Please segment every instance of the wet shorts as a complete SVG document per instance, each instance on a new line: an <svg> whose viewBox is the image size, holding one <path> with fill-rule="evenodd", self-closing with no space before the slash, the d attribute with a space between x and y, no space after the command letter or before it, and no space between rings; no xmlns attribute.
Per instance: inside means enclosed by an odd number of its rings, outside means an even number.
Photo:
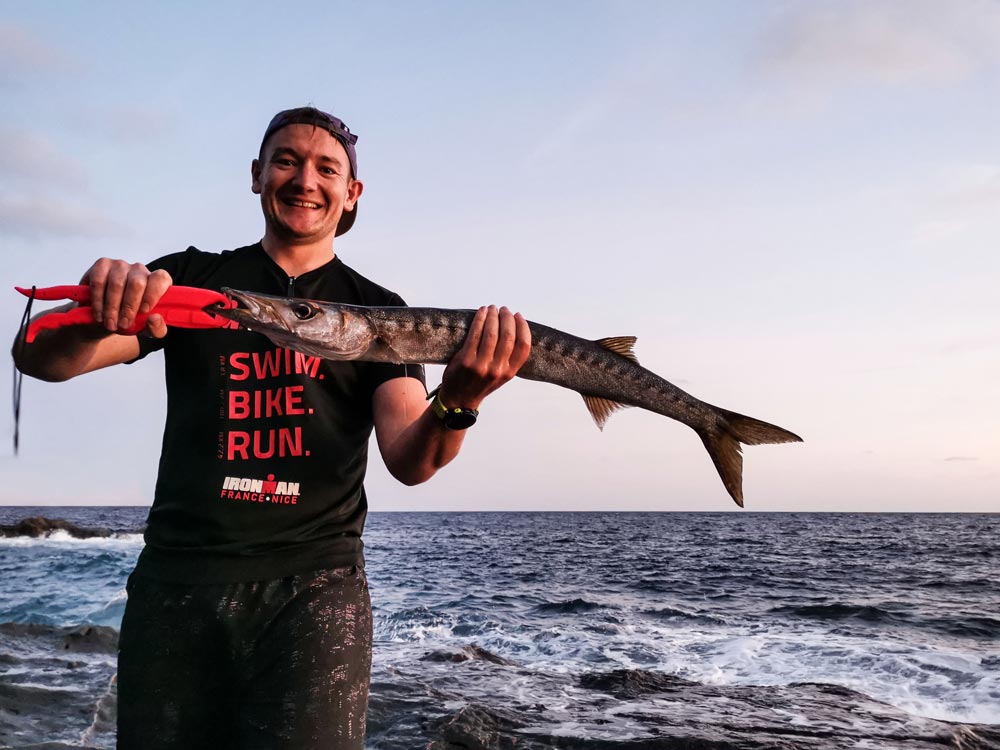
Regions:
<svg viewBox="0 0 1000 750"><path fill-rule="evenodd" d="M128 583L128 601L121 629L118 680L118 750L283 749L363 749L371 659L372 618L366 576L361 566L322 571L265 582L201 585L167 583L133 575Z"/></svg>

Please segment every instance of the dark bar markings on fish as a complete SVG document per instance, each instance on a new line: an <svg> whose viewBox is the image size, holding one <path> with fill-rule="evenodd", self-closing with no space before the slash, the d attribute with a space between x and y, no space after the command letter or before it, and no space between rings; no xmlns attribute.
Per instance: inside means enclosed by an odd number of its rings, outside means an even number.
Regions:
<svg viewBox="0 0 1000 750"><path fill-rule="evenodd" d="M636 337L622 336L588 340L531 321L532 353L518 374L521 378L551 383L579 392L599 430L614 412L627 406L639 407L679 421L697 431L726 488L738 505L743 507L741 443L749 445L801 442L800 437L778 426L705 403L640 365L633 351ZM397 364L446 364L462 345L476 311L405 307L364 307L302 299L279 297L224 288L224 292L240 304L236 309L211 309L214 313L267 336L276 345L329 360L356 360L390 362Z"/></svg>

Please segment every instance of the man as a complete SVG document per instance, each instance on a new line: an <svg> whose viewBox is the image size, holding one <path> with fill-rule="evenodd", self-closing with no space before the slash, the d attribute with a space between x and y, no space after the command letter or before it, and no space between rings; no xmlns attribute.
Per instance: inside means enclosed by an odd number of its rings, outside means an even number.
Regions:
<svg viewBox="0 0 1000 750"><path fill-rule="evenodd" d="M126 335L138 314L149 312L172 283L216 289L233 288L367 305L401 305L403 300L348 268L334 252L334 238L352 227L363 188L357 172L356 136L337 118L309 107L281 112L270 122L251 170L253 192L259 195L266 224L261 242L219 255L190 249L144 265L100 258L85 274L97 323L45 332L32 345L15 345L16 364L26 374L56 382L164 349L168 407L155 499L149 515L145 547L128 584L129 598L120 636L118 748L363 748L372 627L360 536L368 507L362 483L372 427L389 472L406 484L422 483L455 457L483 399L515 375L531 351L526 320L504 308L480 308L462 349L446 367L435 401L428 407L422 367L322 361L278 349L263 336L249 331L170 329L158 315L150 315L143 336Z"/></svg>

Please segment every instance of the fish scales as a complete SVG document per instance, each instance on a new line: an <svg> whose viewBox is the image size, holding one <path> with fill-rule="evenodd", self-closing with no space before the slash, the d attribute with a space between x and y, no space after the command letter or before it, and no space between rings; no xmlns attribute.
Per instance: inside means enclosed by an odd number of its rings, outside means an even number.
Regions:
<svg viewBox="0 0 1000 750"><path fill-rule="evenodd" d="M625 406L636 406L674 419L694 429L702 440L730 496L743 506L741 443L751 445L802 441L797 435L775 425L707 404L639 364L632 351L635 337L617 337L593 341L529 321L532 338L531 354L517 376L554 384L579 392L600 429L614 411ZM326 359L379 361L403 364L446 364L462 346L476 311L397 307L364 307L223 289L240 306L212 311L265 335L277 345Z"/></svg>
<svg viewBox="0 0 1000 750"><path fill-rule="evenodd" d="M692 404L697 400L674 387L665 380L616 353L603 348L593 342L536 323L530 322L533 350L518 375L525 379L548 382L574 390L582 394L609 397L622 404L644 408L688 423L693 417L693 410L679 406L682 393ZM424 308L370 308L369 316L376 338L392 343L378 358L400 364L443 364L448 362L461 347L475 311L467 310L444 311ZM413 321L431 320L430 341ZM640 389L627 387L629 383L639 385Z"/></svg>

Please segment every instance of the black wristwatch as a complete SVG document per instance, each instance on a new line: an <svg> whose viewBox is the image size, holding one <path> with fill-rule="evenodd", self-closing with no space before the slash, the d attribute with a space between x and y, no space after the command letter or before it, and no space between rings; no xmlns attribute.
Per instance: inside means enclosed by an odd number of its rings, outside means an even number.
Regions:
<svg viewBox="0 0 1000 750"><path fill-rule="evenodd" d="M459 407L446 407L441 400L439 392L435 390L430 407L435 416L441 420L446 428L454 430L464 430L472 426L477 420L479 412L475 409Z"/></svg>

